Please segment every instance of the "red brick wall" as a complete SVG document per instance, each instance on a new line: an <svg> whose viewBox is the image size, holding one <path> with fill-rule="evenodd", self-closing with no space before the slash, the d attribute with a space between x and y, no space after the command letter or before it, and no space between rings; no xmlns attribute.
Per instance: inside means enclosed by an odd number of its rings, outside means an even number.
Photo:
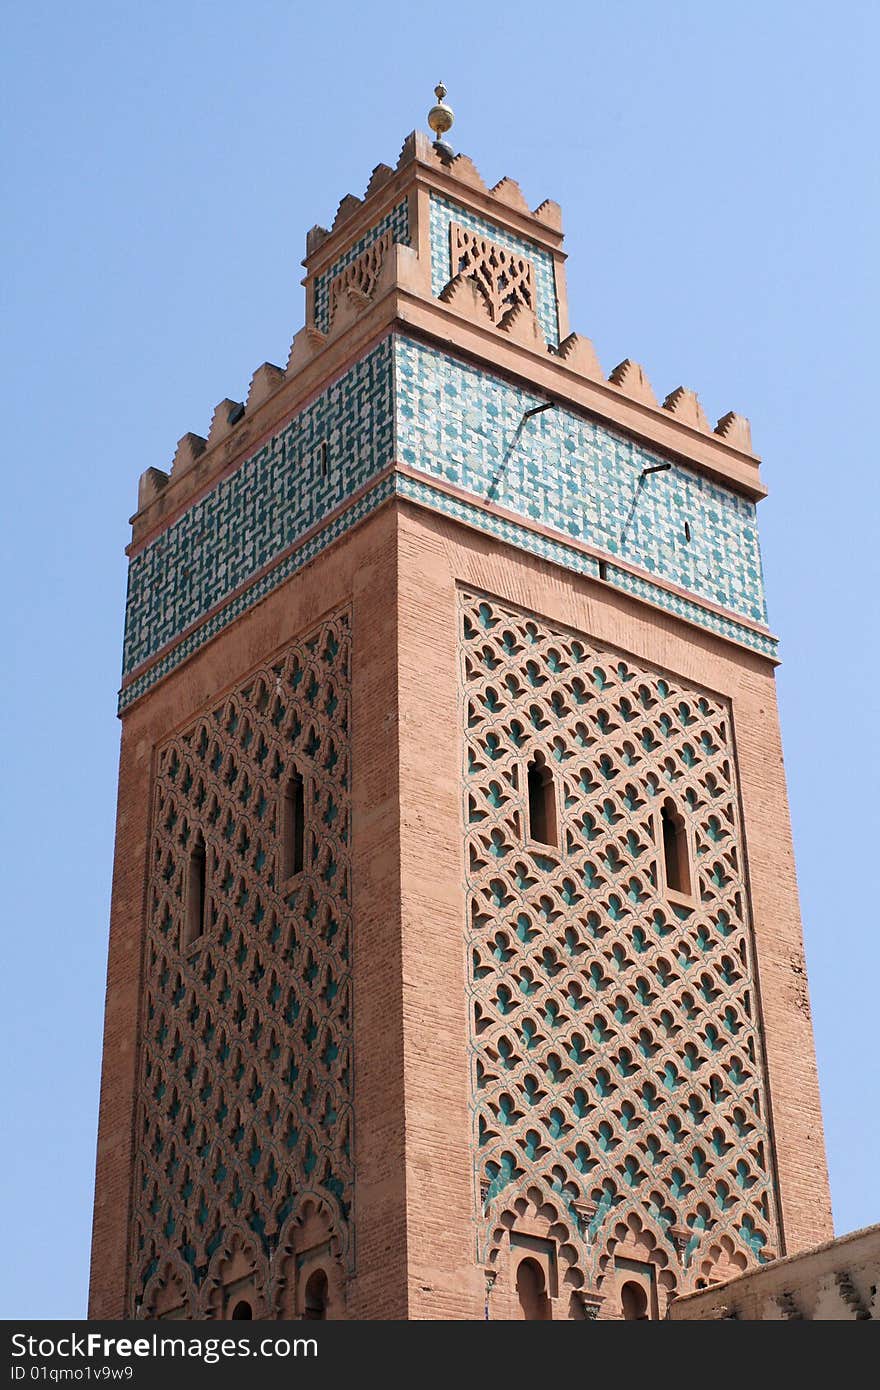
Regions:
<svg viewBox="0 0 880 1390"><path fill-rule="evenodd" d="M403 1141L398 836L396 637L396 530L393 510L386 508L239 620L131 708L123 720L93 1237L90 1315L121 1318L130 1306L127 1257L142 947L154 750L259 664L312 629L323 614L350 603L352 610L352 769L353 830L355 1128L357 1272L348 1289L348 1315L404 1316L406 1311Z"/></svg>
<svg viewBox="0 0 880 1390"><path fill-rule="evenodd" d="M407 1192L412 1316L482 1317L484 1283L476 1267L469 1129L466 1026L462 1000L465 977L461 783L451 770L461 768L461 713L458 704L455 584L462 582L559 622L727 697L733 708L766 1056L785 1247L791 1253L831 1235L831 1217L812 1033L804 986L802 942L772 667L769 662L585 578L580 578L415 507L402 506L400 528L401 778L407 1124Z"/></svg>
<svg viewBox="0 0 880 1390"><path fill-rule="evenodd" d="M772 668L766 661L592 581L570 574L417 508L392 503L239 620L132 707L123 722L89 1313L95 1317L123 1317L127 1306L126 1257L152 759L155 748L258 664L311 628L324 612L351 603L353 615L352 707L356 1229L356 1273L347 1294L348 1317L482 1317L486 1283L476 1261L469 1121L462 844L461 725L455 604L456 582L467 583L723 694L733 706L785 1247L789 1253L829 1238L831 1221L813 1043L803 972L802 943Z"/></svg>

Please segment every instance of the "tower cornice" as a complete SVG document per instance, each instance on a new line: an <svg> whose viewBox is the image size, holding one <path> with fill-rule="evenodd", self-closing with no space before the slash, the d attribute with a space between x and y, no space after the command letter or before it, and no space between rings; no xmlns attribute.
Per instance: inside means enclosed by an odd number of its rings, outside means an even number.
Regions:
<svg viewBox="0 0 880 1390"><path fill-rule="evenodd" d="M207 439L187 434L181 441L169 476L154 468L142 477L139 508L132 518L132 545L136 550L191 502L246 458L275 429L300 410L370 344L396 327L414 332L615 427L755 501L766 496L758 456L738 442L749 440L747 420L729 413L714 429L693 423L701 414L681 412L682 397L696 399L680 388L659 404L638 365L628 362L605 378L590 341L571 333L551 352L528 320L519 332L499 327L486 316L472 295L432 296L429 260L414 248L391 243L371 295L349 302L326 334L308 324L294 338L286 370L264 364L253 377L244 410L231 426L215 420ZM374 210L380 217L396 199L378 201ZM227 417L233 402L220 403ZM358 232L360 221L348 230Z"/></svg>

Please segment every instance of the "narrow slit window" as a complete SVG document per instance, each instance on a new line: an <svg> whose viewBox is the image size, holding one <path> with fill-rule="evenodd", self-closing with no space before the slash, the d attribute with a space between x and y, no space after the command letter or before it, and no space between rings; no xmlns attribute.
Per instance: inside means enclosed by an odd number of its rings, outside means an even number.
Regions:
<svg viewBox="0 0 880 1390"><path fill-rule="evenodd" d="M305 818L305 806L304 781L298 770L294 770L285 787L282 811L283 862L282 869L284 878L289 878L301 872L304 866Z"/></svg>
<svg viewBox="0 0 880 1390"><path fill-rule="evenodd" d="M534 841L552 846L558 846L558 840L555 789L553 775L541 753L537 753L527 767L529 838Z"/></svg>
<svg viewBox="0 0 880 1390"><path fill-rule="evenodd" d="M187 908L184 945L189 945L204 933L205 925L207 857L204 839L200 831L196 836L190 855L187 879Z"/></svg>
<svg viewBox="0 0 880 1390"><path fill-rule="evenodd" d="M687 837L684 819L676 809L671 800L667 799L662 805L660 815L666 887L671 891L685 895L691 895L691 881Z"/></svg>

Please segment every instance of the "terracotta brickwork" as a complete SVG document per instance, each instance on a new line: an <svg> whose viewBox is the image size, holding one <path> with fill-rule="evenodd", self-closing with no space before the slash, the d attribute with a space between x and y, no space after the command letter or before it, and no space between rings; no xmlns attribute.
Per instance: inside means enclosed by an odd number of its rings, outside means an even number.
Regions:
<svg viewBox="0 0 880 1390"><path fill-rule="evenodd" d="M599 582L579 581L419 509L402 512L400 566L401 706L421 713L401 726L402 841L407 1075L411 1297L416 1316L482 1317L487 1298L491 1317L521 1317L516 1290L517 1253L546 1263L552 1317L619 1316L620 1269L645 1283L660 1313L670 1293L741 1270L764 1256L751 1232L760 1232L770 1253L803 1249L831 1233L820 1114L778 731L772 667L670 617L660 621ZM523 644L518 656L498 657L497 673L522 672L517 704L528 744L558 736L551 701L565 690L572 730L587 711L574 706L572 664L554 681L543 663L533 673L547 682L528 691L529 629L544 660L552 650L603 653L587 665L586 708L601 712L594 667L607 665L609 711L633 684L658 703L635 724L662 732L661 715L675 720L663 745L630 771L619 762L626 732L609 730L594 760L573 741L569 767L588 765L598 781L602 752L617 748L613 793L578 797L565 814L574 823L611 798L611 815L628 782L648 786L648 773L690 740L673 710L687 702L700 735L711 732L718 751L678 765L680 790L705 786L710 773L732 820L719 841L708 802L693 812L706 898L681 919L665 905L661 912L673 931L659 939L650 924L659 904L632 904L618 926L608 916L610 882L586 890L574 907L565 902L563 885L611 835L582 839L550 868L533 867L534 884L516 888L513 863L534 859L533 850L469 860L469 842L487 822L467 823L474 794L477 815L488 812L482 792L437 770L466 766L471 740L487 737L486 710L462 707L462 592L507 619L483 636L463 640L465 652L495 649L507 629ZM496 746L501 776L479 772L477 789L495 780L509 800L486 817L523 812L522 794L511 795L508 779L523 751L509 737ZM582 1034L590 1057L578 1066L552 1043L542 1016L556 993L568 1018L555 1037ZM617 1090L582 1117L572 1109L576 1080L602 1067ZM716 1102L706 1034L716 1057L739 1060L752 1079L736 1097L728 1074ZM509 976L511 1014L486 1011L490 1027L475 1035L474 1007L502 983ZM517 1026L532 1002L514 977L530 968L541 1008L528 1051ZM634 1127L620 1126L628 1087L646 1080L657 1087L658 1111L632 1098ZM503 1171L493 1151L515 1152L519 1172L503 1191L485 1190ZM555 1086L532 1062L556 1050L567 1074ZM584 1006L576 1011L541 971L544 950L550 967ZM484 1098L513 1100L513 1126L498 1124ZM640 1034L649 1025L659 1046L650 1060L639 1053ZM492 902L494 880L517 900L513 913ZM664 1141L654 1115L677 1119L675 1144ZM639 967L669 959L667 985ZM545 729L534 728L527 711L533 703L548 710ZM615 1202L600 1212L602 1184L613 1174ZM606 1145L582 1156L587 1174L575 1166L593 1131ZM481 1148L478 1132L486 1114L498 1137ZM668 1065L695 1084L665 1088ZM515 1143L537 1130L534 1161ZM573 948L584 945L576 972L566 952L566 928ZM673 1002L689 992L696 1007L691 1019ZM718 936L719 912L730 912L730 939ZM700 1127L687 1106L692 1094L702 1095ZM590 1036L601 1013L607 1037L598 1045ZM526 1076L538 1080L537 1104L528 1104ZM611 983L594 994L590 966ZM647 978L648 1006L639 1004L637 977ZM701 997L699 979L710 971L717 983ZM511 1043L509 1071L498 1045L505 1034ZM643 950L630 944L643 913ZM729 956L730 984L713 971ZM482 670L473 690L485 693L491 677ZM431 1197L442 1186L449 1196L445 1211ZM641 1151L642 1178L625 1161ZM740 904L730 882L734 847ZM724 1023L740 1025L740 1051ZM596 915L599 938L589 936L589 913ZM614 1019L618 998L631 1019ZM449 1218L467 1205L471 1221ZM635 678L621 685L620 664ZM621 1047L630 1054L620 1076Z"/></svg>
<svg viewBox="0 0 880 1390"><path fill-rule="evenodd" d="M487 597L464 593L460 615L466 736L465 813L473 1141L481 1259L496 1262L525 1191L532 1206L553 1209L561 1262L560 1282L573 1294L589 1281L599 1293L609 1280L621 1222L649 1235L658 1279L674 1288L677 1243L683 1245L682 1269L711 1275L721 1251L746 1260L779 1245L745 881L745 863L730 707L712 694ZM664 860L662 816L680 816L686 883L670 885ZM546 784L553 827L530 825L529 769L538 767Z"/></svg>
<svg viewBox="0 0 880 1390"><path fill-rule="evenodd" d="M406 1309L396 717L395 634L396 526L386 509L296 580L270 597L126 714L123 727L90 1299L92 1316L122 1318L138 1308L177 1315L228 1315L233 1292L265 1316L300 1315L306 1283L290 1272L316 1262L330 1274L328 1315L404 1317ZM299 910L274 891L276 833L256 815L261 786L274 789L273 759L294 756L314 780L312 825L320 843L303 877ZM178 950L177 928L185 911L174 890L181 871L175 837L192 800L219 868L209 857L208 896L215 919L193 957ZM202 807L194 758L192 786L181 796L187 758L204 725L224 755L217 772L209 750ZM330 1155L343 1184L343 1192L320 1192L320 1175ZM208 819L213 795L238 818L229 842L223 810L214 827ZM343 1045L325 1068L332 1018ZM292 1026L282 1018L294 991L301 1007ZM299 1111L301 1138L288 1150L289 1123ZM299 1034L311 1007L315 1037ZM346 916L339 874L346 874L350 906ZM278 678L286 711L276 726ZM160 1156L149 1153L156 1134L165 1140ZM321 1114L331 1127L321 1154ZM304 1093L312 1053L313 1096ZM245 1135L236 1146L237 1117L244 1119ZM293 1205L278 1223L288 1188ZM178 976L189 988L177 1004ZM350 1074L352 1055L358 1058L357 1085ZM167 829L172 799L179 819ZM235 881L227 896L227 859ZM222 1226L221 1244L207 1248ZM271 751L262 758L260 733Z"/></svg>
<svg viewBox="0 0 880 1390"><path fill-rule="evenodd" d="M774 684L775 636L767 629L754 505L765 494L746 419L728 411L713 430L693 392L678 386L659 403L640 365L628 359L605 375L588 340L569 332L559 208L548 200L531 209L512 179L488 186L465 155L450 159L414 134L394 167L377 165L364 198L344 197L331 229L312 228L306 250L306 319L284 367L258 367L244 402L220 401L206 437L184 434L170 470L143 474L133 526L90 1302L92 1316L228 1317L242 1305L259 1317L572 1318L662 1316L674 1298L829 1238L830 1208Z"/></svg>
<svg viewBox="0 0 880 1390"><path fill-rule="evenodd" d="M255 1309L284 1308L284 1296L271 1282L262 1243L271 1235L281 1247L297 1245L306 1206L321 1229L318 1243L331 1249L331 1274L352 1264L352 1107L350 709L350 615L343 610L255 673L157 752L136 1132L132 1253L134 1308L151 1312L171 1281L191 1317L224 1286L233 1244L247 1258ZM203 856L205 886L197 923L187 922L189 879ZM285 863L285 839L298 836L292 813L305 823L297 864ZM294 778L299 778L301 808L287 812ZM193 854L197 839L206 854Z"/></svg>

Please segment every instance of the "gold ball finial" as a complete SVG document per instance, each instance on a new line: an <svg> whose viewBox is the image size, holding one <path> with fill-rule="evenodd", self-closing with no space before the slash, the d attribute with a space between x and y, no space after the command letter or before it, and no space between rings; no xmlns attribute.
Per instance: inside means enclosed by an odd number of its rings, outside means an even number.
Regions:
<svg viewBox="0 0 880 1390"><path fill-rule="evenodd" d="M437 102L430 110L427 117L428 125L434 133L438 145L443 145L443 137L452 127L454 120L454 113L444 100L447 94L447 89L441 81L434 89Z"/></svg>

